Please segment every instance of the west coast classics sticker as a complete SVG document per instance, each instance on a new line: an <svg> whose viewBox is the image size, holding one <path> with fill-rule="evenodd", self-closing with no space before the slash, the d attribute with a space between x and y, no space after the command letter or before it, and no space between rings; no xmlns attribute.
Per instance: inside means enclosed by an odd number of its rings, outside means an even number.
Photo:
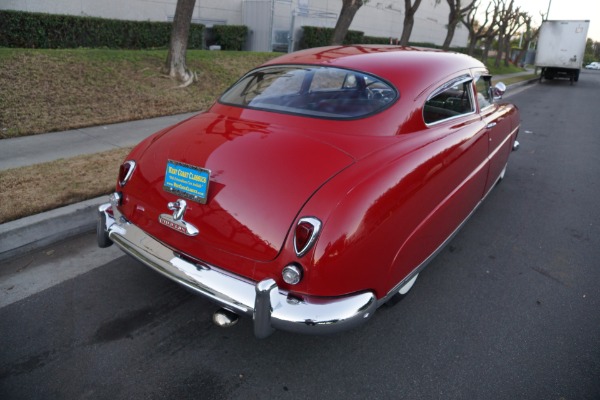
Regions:
<svg viewBox="0 0 600 400"><path fill-rule="evenodd" d="M168 160L166 168L164 183L162 188L166 191L188 199L202 204L206 204L207 200L210 177L210 171L202 168L170 160Z"/></svg>

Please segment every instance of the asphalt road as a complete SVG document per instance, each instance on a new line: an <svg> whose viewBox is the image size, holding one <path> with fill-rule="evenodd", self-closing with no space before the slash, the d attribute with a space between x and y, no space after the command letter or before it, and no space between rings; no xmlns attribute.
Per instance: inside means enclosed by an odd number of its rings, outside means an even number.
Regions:
<svg viewBox="0 0 600 400"><path fill-rule="evenodd" d="M583 71L579 82L572 86L566 81L546 81L515 94L506 100L516 103L522 112L521 150L512 154L506 177L451 243L421 275L409 296L394 307L380 309L366 326L337 336L313 337L277 332L266 340L254 339L250 320L242 320L232 329L217 328L210 322L215 306L191 294L124 255L105 263L92 254L94 235L84 235L14 261L6 267L32 281L18 283L35 285L37 265L66 261L88 267L81 274L32 292L0 309L0 399L267 399L600 399L600 385L600 121L599 107L600 71ZM2 296L13 289L0 279Z"/></svg>

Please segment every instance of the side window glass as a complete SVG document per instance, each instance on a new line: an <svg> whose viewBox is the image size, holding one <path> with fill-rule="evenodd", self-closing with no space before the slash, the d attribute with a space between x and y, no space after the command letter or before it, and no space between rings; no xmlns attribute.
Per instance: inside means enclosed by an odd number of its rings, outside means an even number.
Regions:
<svg viewBox="0 0 600 400"><path fill-rule="evenodd" d="M426 124L431 124L452 118L475 112L472 93L472 77L465 75L449 82L439 88L429 97L425 103L423 111L423 117Z"/></svg>
<svg viewBox="0 0 600 400"><path fill-rule="evenodd" d="M480 109L482 110L492 105L493 100L491 96L491 76L479 76L476 81L477 101Z"/></svg>

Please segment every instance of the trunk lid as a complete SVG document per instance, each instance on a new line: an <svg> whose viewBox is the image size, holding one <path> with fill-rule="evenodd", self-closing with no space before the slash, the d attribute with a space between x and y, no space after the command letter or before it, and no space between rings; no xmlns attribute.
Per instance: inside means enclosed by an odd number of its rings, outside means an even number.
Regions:
<svg viewBox="0 0 600 400"><path fill-rule="evenodd" d="M352 157L334 146L290 129L213 114L205 113L189 120L155 139L137 162L136 171L126 190L133 200L131 207L145 212L132 214L133 221L162 241L193 256L204 247L225 252L260 262L273 260L280 251L292 224L303 206L316 190L336 174L354 162ZM210 170L210 176L206 204L186 199L187 207L183 220L199 230L198 236L191 237L158 223L160 213L172 214L166 204L183 197L167 192L163 187L168 160Z"/></svg>

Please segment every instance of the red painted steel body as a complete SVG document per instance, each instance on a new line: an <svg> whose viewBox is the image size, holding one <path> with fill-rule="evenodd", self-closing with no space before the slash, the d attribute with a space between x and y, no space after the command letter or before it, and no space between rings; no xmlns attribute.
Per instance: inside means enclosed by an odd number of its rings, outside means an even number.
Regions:
<svg viewBox="0 0 600 400"><path fill-rule="evenodd" d="M272 277L282 289L300 296L337 296L369 290L381 298L432 255L472 212L495 183L506 163L519 126L518 110L510 104L494 104L486 109L428 126L423 119L423 103L440 84L454 77L486 71L482 63L462 55L410 48L353 46L313 49L290 54L271 61L267 65L314 64L367 72L388 82L398 90L399 98L385 110L372 116L350 120L333 120L257 110L216 103L207 111L152 136L136 147L127 158L138 163L134 175L122 192L121 213L133 224L177 251L255 282ZM185 219L201 231L196 237L189 237L158 223L158 218L177 197L162 188L167 160L173 160L211 170L208 204L188 203ZM294 251L293 234L297 221L304 216L316 216L324 224L315 246L300 259ZM300 264L305 272L302 281L294 286L287 285L280 276L283 267L293 262Z"/></svg>

